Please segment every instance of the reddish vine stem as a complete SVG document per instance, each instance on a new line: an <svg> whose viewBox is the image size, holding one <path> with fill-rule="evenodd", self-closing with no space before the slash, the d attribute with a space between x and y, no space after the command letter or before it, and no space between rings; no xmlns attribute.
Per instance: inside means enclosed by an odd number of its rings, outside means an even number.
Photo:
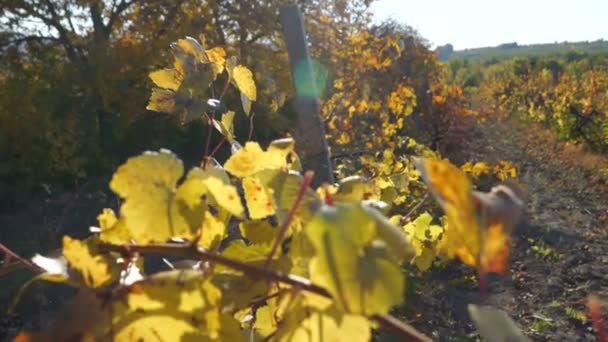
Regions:
<svg viewBox="0 0 608 342"><path fill-rule="evenodd" d="M216 146L211 152L207 158L208 159L209 159L213 158L226 141L226 140L225 136Z"/></svg>
<svg viewBox="0 0 608 342"><path fill-rule="evenodd" d="M6 261L9 261L11 257L17 260L21 263L35 270L36 271L40 271L40 268L29 261L21 257L3 244L1 242L0 245L0 251L2 251L7 256ZM11 265L13 264L8 264Z"/></svg>
<svg viewBox="0 0 608 342"><path fill-rule="evenodd" d="M222 145L224 141L223 140L214 148L213 152L209 153L209 150L211 141L211 137L213 130L213 122L216 110L214 109L211 115L207 114L206 113L208 124L207 138L206 140L205 151L203 159L201 163L203 168L206 168L208 160L216 153ZM230 78L228 78L225 83L221 93L220 94L219 99L220 103L229 87L230 83Z"/></svg>
<svg viewBox="0 0 608 342"><path fill-rule="evenodd" d="M138 253L144 255L162 255L209 261L223 265L247 274L253 277L262 278L290 285L296 288L328 298L332 298L331 294L324 288L313 283L308 279L293 275L284 273L267 268L245 263L225 257L219 254L212 253L197 246L173 244L133 245L117 245L106 243L99 243L100 250L105 251L111 251L121 253ZM428 342L432 340L416 330L416 329L392 316L383 314L375 314L369 317L384 327L391 330L400 336L404 341L413 341Z"/></svg>
<svg viewBox="0 0 608 342"><path fill-rule="evenodd" d="M22 269L31 268L30 266L19 261L15 261L17 262L12 262L7 264L3 264L3 265L0 269L0 277L2 277L11 273ZM38 269L35 270L38 271Z"/></svg>
<svg viewBox="0 0 608 342"><path fill-rule="evenodd" d="M206 141L205 146L205 150L203 159L201 163L203 169L206 169L208 160L209 160L209 150L211 142L211 136L213 132L213 126L214 114L215 110L210 114L212 115L206 114L207 118L207 125L208 125Z"/></svg>
<svg viewBox="0 0 608 342"><path fill-rule="evenodd" d="M264 266L265 268L269 267L276 252L278 248L281 244L292 222L295 215L296 211L300 204L303 199L304 195L309 187L314 176L314 172L310 170L305 173L305 174L295 201L292 207L291 207L285 220L281 226L275 241L273 245L270 253L269 253Z"/></svg>
<svg viewBox="0 0 608 342"><path fill-rule="evenodd" d="M221 101L225 95L229 87L230 83L230 77L228 77L225 83L221 93L220 92L219 100Z"/></svg>
<svg viewBox="0 0 608 342"><path fill-rule="evenodd" d="M252 139L254 129L254 125L253 120L254 120L255 112L254 113L252 109L249 119L249 128L248 137L248 141L251 141Z"/></svg>
<svg viewBox="0 0 608 342"><path fill-rule="evenodd" d="M419 203L418 203L404 216L402 218L400 222L402 225L407 223L407 222L414 213L420 209L420 208L426 201L429 197L429 193L428 190L422 199L421 199Z"/></svg>
<svg viewBox="0 0 608 342"><path fill-rule="evenodd" d="M488 296L488 279L486 274L482 269L481 271L481 266L478 266L477 277L477 279L479 290L481 304L485 302Z"/></svg>

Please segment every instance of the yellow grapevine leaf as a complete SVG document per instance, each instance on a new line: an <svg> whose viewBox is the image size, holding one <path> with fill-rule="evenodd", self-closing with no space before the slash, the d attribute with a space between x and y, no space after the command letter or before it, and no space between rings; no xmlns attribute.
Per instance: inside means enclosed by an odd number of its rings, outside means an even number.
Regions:
<svg viewBox="0 0 608 342"><path fill-rule="evenodd" d="M299 230L298 232L294 233L291 240L289 254L292 264L290 271L290 274L292 274L307 278L310 278L309 269L311 259L315 256L315 249L304 232Z"/></svg>
<svg viewBox="0 0 608 342"><path fill-rule="evenodd" d="M419 240L427 240L427 232L432 222L433 218L428 212L424 212L424 213L420 215L413 221L408 223L404 228L404 229L410 236Z"/></svg>
<svg viewBox="0 0 608 342"><path fill-rule="evenodd" d="M113 324L111 328L115 331L115 341L131 341L135 340L148 341L156 340L167 341L179 341L185 339L196 339L200 341L227 340L238 340L240 333L239 324L231 317L221 313L220 307L221 301L221 291L210 281L205 279L201 273L196 271L175 270L154 275L129 287L126 297L113 303L112 312Z"/></svg>
<svg viewBox="0 0 608 342"><path fill-rule="evenodd" d="M501 160L500 162L493 167L493 171L496 176L502 181L504 181L508 179L509 178L513 178L517 177L517 168L512 162L508 161Z"/></svg>
<svg viewBox="0 0 608 342"><path fill-rule="evenodd" d="M490 218L492 211L491 204L485 204L475 199L471 183L465 173L447 161L432 159L424 159L417 164L424 179L431 191L446 213L447 219L447 225L440 247L444 249L449 257L457 257L464 263L475 267L482 272L504 273L510 252L507 222L504 218Z"/></svg>
<svg viewBox="0 0 608 342"><path fill-rule="evenodd" d="M416 256L417 257L413 259L413 262L420 271L425 271L429 269L432 265L436 257L436 253L432 250L428 248L422 248L420 254Z"/></svg>
<svg viewBox="0 0 608 342"><path fill-rule="evenodd" d="M154 88L151 95L146 109L153 111L160 112L170 113L174 111L176 107L175 97L173 92L169 90L157 88Z"/></svg>
<svg viewBox="0 0 608 342"><path fill-rule="evenodd" d="M273 163L272 163L270 168L282 168L286 166L290 169L297 171L301 171L300 161L295 151L295 140L291 138L285 138L272 141L268 146L267 153L273 157L270 158Z"/></svg>
<svg viewBox="0 0 608 342"><path fill-rule="evenodd" d="M345 312L363 314L386 313L392 306L401 303L403 294L404 280L399 263L385 240L381 238L375 218L359 204L339 204L335 206L323 206L305 228L308 238L314 247L316 256L312 259L309 270L313 282L326 288L332 294L338 307Z"/></svg>
<svg viewBox="0 0 608 342"><path fill-rule="evenodd" d="M431 225L433 218L428 212L424 212L413 221L406 224L403 228L410 238L416 254L415 258L411 261L422 271L427 270L432 264L436 256L436 249L439 242L439 238L443 231L443 227L436 225Z"/></svg>
<svg viewBox="0 0 608 342"><path fill-rule="evenodd" d="M241 222L239 226L242 236L251 242L257 244L272 244L274 241L278 232L278 228L273 226L266 220L255 220L253 221L249 221Z"/></svg>
<svg viewBox="0 0 608 342"><path fill-rule="evenodd" d="M226 223L219 218L214 215L208 210L204 214L200 232L201 232L201 237L199 241L199 245L209 250L212 250L219 246L219 245L224 238L227 231L227 227Z"/></svg>
<svg viewBox="0 0 608 342"><path fill-rule="evenodd" d="M234 78L234 69L237 65L237 63L236 56L230 56L232 57L227 58L225 62L225 67L230 79L233 80Z"/></svg>
<svg viewBox="0 0 608 342"><path fill-rule="evenodd" d="M242 182L249 215L251 219L259 219L264 218L275 213L272 192L265 188L256 177L245 177Z"/></svg>
<svg viewBox="0 0 608 342"><path fill-rule="evenodd" d="M226 53L224 49L220 47L216 47L205 51L208 59L212 64L214 73L216 76L222 73L224 69L224 65L226 60Z"/></svg>
<svg viewBox="0 0 608 342"><path fill-rule="evenodd" d="M210 196L210 203L226 210L231 214L237 217L242 217L244 213L244 209L241 203L240 197L235 186L231 184L230 180L224 169L220 168L214 168L210 167L204 170L198 168L194 168L189 172L185 182L181 185L184 186L189 182L200 183L204 186L206 191ZM198 195L198 187L194 186L194 191L195 189L194 197Z"/></svg>
<svg viewBox="0 0 608 342"><path fill-rule="evenodd" d="M301 174L292 170L287 171L283 169L276 169L274 170L264 170L256 174L257 178L266 189L271 189L272 197L274 201L276 213L280 221L284 218L283 216L293 207L302 186L303 178ZM320 206L322 202L320 197L311 189L307 187L304 192L301 204L296 211L296 216L304 220L311 216Z"/></svg>
<svg viewBox="0 0 608 342"><path fill-rule="evenodd" d="M125 217L126 223L134 238L140 242L157 241L164 241L183 232L172 232L173 223L166 214L169 210L171 201L174 196L176 184L183 173L183 166L180 160L168 151L161 150L160 153L146 153L137 157L131 158L116 171L110 184L111 189L126 200L121 207L121 214Z"/></svg>
<svg viewBox="0 0 608 342"><path fill-rule="evenodd" d="M256 101L257 96L255 83L253 79L253 75L251 71L246 67L241 65L237 65L232 71L232 76L235 83L240 92L244 94L248 99L252 101Z"/></svg>
<svg viewBox="0 0 608 342"><path fill-rule="evenodd" d="M83 241L64 236L63 241L63 255L73 269L80 273L83 281L86 286L94 288L98 288L107 285L118 278L119 270L113 258L108 255L102 255L98 252L95 240L91 238Z"/></svg>
<svg viewBox="0 0 608 342"><path fill-rule="evenodd" d="M168 89L174 91L178 90L183 80L181 77L182 75L176 72L175 69L160 69L149 74L150 79L160 88Z"/></svg>
<svg viewBox="0 0 608 342"><path fill-rule="evenodd" d="M251 111L252 103L252 101L243 93L241 93L240 96L243 109L246 115L249 115Z"/></svg>
<svg viewBox="0 0 608 342"><path fill-rule="evenodd" d="M189 172L187 177L183 184L177 189L176 199L180 202L185 203L191 210L182 209L181 213L189 217L193 224L200 223L200 229L201 237L198 244L208 249L212 249L216 248L225 236L230 215L233 215L239 218L244 215L244 210L237 189L231 184L228 176L223 169L215 167L210 167L205 170L198 168L194 168ZM215 208L217 212L213 212L207 209L207 205ZM206 201L201 198L202 194L206 194Z"/></svg>
<svg viewBox="0 0 608 342"><path fill-rule="evenodd" d="M203 47L199 41L192 37L187 36L186 38L180 39L171 45L172 49L178 54L183 54L194 57L197 60L203 61L207 61L207 55L206 55Z"/></svg>
<svg viewBox="0 0 608 342"><path fill-rule="evenodd" d="M181 39L171 44L172 51L175 57L174 62L174 69L179 78L183 79L180 89L185 88L185 92L188 96L196 99L204 95L206 91L216 78L219 73L219 64L210 61L207 54L204 49L203 45L195 39L191 37L186 37L185 39Z"/></svg>
<svg viewBox="0 0 608 342"><path fill-rule="evenodd" d="M371 338L371 325L368 319L365 317L357 315L345 314L334 306L328 305L319 305L314 303L315 299L303 294L298 294L295 299L290 296L283 298L275 315L278 319L278 328L274 336L275 339L282 342L287 341L291 342L304 341L316 342L335 341L350 341L348 342L369 341Z"/></svg>
<svg viewBox="0 0 608 342"><path fill-rule="evenodd" d="M228 246L222 253L224 256L248 263L259 264L263 264L265 261L267 256L271 249L271 245L267 244L252 244L248 246L241 240L233 240ZM219 267L218 270L224 270L224 267Z"/></svg>
<svg viewBox="0 0 608 342"><path fill-rule="evenodd" d="M233 175L240 178L253 175L263 170L267 170L290 169L299 168L299 161L293 150L294 145L292 139L283 139L272 142L269 146L267 151L263 151L257 142L247 142L244 147L231 156L224 165L225 169Z"/></svg>
<svg viewBox="0 0 608 342"><path fill-rule="evenodd" d="M234 240L229 245L222 253L223 256L249 264L254 264L260 266L265 265L267 257L271 250L272 246L269 244L255 244L247 245L241 240ZM280 252L274 255L270 268L280 269L282 271L286 271L289 267L289 260L280 257ZM215 271L219 273L227 273L232 274L241 272L220 265L216 265Z"/></svg>
<svg viewBox="0 0 608 342"><path fill-rule="evenodd" d="M474 178L477 178L484 174L488 174L492 171L491 170L490 166L484 162L479 162L473 163L469 161L469 162L465 163L461 168L464 172L471 174Z"/></svg>
<svg viewBox="0 0 608 342"><path fill-rule="evenodd" d="M257 309L256 314L256 318L254 326L256 332L260 334L263 337L267 337L276 331L277 327L277 323L276 319L274 315L273 307L266 305Z"/></svg>
<svg viewBox="0 0 608 342"><path fill-rule="evenodd" d="M265 156L264 152L258 144L254 142L247 142L243 148L229 158L224 165L226 171L237 177L244 177L252 175L265 168L264 161Z"/></svg>
<svg viewBox="0 0 608 342"><path fill-rule="evenodd" d="M110 243L119 244L129 243L131 239L131 236L129 231L125 224L125 220L116 218L114 211L111 209L106 208L99 214L97 218L100 226L101 231L98 238L102 241Z"/></svg>
<svg viewBox="0 0 608 342"><path fill-rule="evenodd" d="M479 239L480 231L475 215L474 206L472 200L472 186L466 175L456 167L446 161L431 159L424 159L419 168L430 189L446 213L448 220L448 227L446 228L444 244L448 257L458 256L463 263L477 267L477 256L480 251L480 243Z"/></svg>
<svg viewBox="0 0 608 342"><path fill-rule="evenodd" d="M335 200L341 202L359 202L364 200L379 199L379 191L374 185L366 181L362 178L358 176L353 176L342 179L338 184L338 189L334 196Z"/></svg>
<svg viewBox="0 0 608 342"><path fill-rule="evenodd" d="M116 171L110 184L111 189L125 200L121 207L121 215L132 236L138 243L163 242L173 237L180 237L189 238L198 230L205 210L205 204L199 202L206 188L202 185L194 189L191 181L180 191L176 191L176 183L183 173L183 163L169 151L163 149L159 152L148 152L136 157L131 158Z"/></svg>
<svg viewBox="0 0 608 342"><path fill-rule="evenodd" d="M234 111L228 111L222 115L221 124L221 132L226 138L228 142L232 144L234 141L234 128L233 124L235 113Z"/></svg>
<svg viewBox="0 0 608 342"><path fill-rule="evenodd" d="M211 282L218 288L222 290L222 301L221 307L224 312L235 312L246 308L250 308L253 301L257 298L261 298L267 295L270 289L269 283L263 279L256 279L249 277L245 277L231 270L226 269L228 272L221 273L215 272L211 278Z"/></svg>
<svg viewBox="0 0 608 342"><path fill-rule="evenodd" d="M102 213L97 216L97 219L99 223L101 230L107 230L113 227L118 221L113 210L108 208L103 208Z"/></svg>
<svg viewBox="0 0 608 342"><path fill-rule="evenodd" d="M34 334L23 334L22 338L32 338L36 341L68 341L72 340L97 341L113 340L118 341L182 341L186 340L207 341L238 341L241 337L239 323L232 317L221 312L221 292L216 286L196 271L179 270L156 274L126 288L124 293L107 301L102 300L96 293L83 289L69 302L45 331Z"/></svg>
<svg viewBox="0 0 608 342"><path fill-rule="evenodd" d="M394 224L378 210L370 205L364 203L360 205L367 215L374 220L377 236L385 243L387 248L391 253L397 262L406 261L410 260L414 255L414 250L406 236L401 229Z"/></svg>

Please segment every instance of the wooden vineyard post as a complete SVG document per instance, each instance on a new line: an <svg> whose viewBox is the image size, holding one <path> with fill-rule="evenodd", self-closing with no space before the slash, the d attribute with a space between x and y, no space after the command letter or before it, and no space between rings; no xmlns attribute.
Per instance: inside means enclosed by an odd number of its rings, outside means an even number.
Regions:
<svg viewBox="0 0 608 342"><path fill-rule="evenodd" d="M302 161L303 170L313 170L315 175L312 181L313 188L325 183L334 183L332 170L323 122L320 113L319 91L316 86L314 70L307 43L303 17L296 4L283 7L280 12L280 21L282 26L290 61L291 73L296 92L295 106L297 121L294 136L296 143L296 150Z"/></svg>

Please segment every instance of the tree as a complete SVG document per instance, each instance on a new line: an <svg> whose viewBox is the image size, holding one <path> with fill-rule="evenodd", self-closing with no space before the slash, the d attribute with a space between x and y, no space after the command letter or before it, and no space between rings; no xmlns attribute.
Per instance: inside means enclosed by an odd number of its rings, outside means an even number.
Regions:
<svg viewBox="0 0 608 342"><path fill-rule="evenodd" d="M128 156L152 145L175 145L177 140L174 134L176 122L164 121L144 110L148 97L149 71L169 59L166 48L172 41L187 35L197 36L202 33L209 45L230 46L241 61L252 67L256 81L264 91L259 95L268 105L254 105L256 132L270 137L286 130L288 122L279 113L292 95L288 60L278 20L279 8L292 1L284 0L265 2L254 0L207 1L129 0L9 0L1 4L0 62L2 81L11 96L2 96L0 106L1 134L12 142L0 142L0 148L15 168L13 175L20 174L40 180L66 178L109 169ZM369 0L319 0L297 2L304 14L316 56L327 55L335 42L335 36L323 34L334 30L344 32L355 26L367 24ZM58 167L50 168L46 161L55 159ZM70 167L60 166L68 161L79 161ZM243 122L244 132L248 131L249 122ZM241 101L228 95L226 101ZM49 136L39 132L57 132ZM18 138L29 137L24 144ZM326 63L328 69L336 64ZM158 133L150 137L150 130ZM61 142L56 138L62 134Z"/></svg>

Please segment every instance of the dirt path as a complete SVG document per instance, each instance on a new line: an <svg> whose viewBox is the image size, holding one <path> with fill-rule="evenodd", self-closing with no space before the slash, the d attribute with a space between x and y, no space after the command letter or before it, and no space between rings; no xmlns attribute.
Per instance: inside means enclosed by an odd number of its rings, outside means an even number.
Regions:
<svg viewBox="0 0 608 342"><path fill-rule="evenodd" d="M510 123L489 122L475 130L476 139L467 147L466 158L470 160L493 162L509 160L518 165L519 181L528 193L527 221L515 235L511 274L491 279L491 296L488 302L506 310L534 341L594 341L595 337L585 315L585 298L592 292L608 299L608 193L597 172L600 163L608 167L606 160L558 142L551 134L541 129ZM432 276L436 282L449 280L452 285L436 285L419 303L427 307L421 315L433 310L432 318L419 327L439 340L473 340L474 335L466 310L466 304L478 302L479 298L475 284L467 281L454 282L460 270L463 279L471 279L471 273L455 265ZM453 334L454 330L465 333Z"/></svg>
<svg viewBox="0 0 608 342"><path fill-rule="evenodd" d="M608 295L608 222L608 195L596 179L598 164L594 170L588 160L595 158L595 162L606 162L581 150L572 155L570 145L557 143L552 136L536 128L527 128L517 125L490 123L482 131L482 141L486 141L495 157L513 161L519 168L519 180L528 192L528 216L527 223L516 236L516 245L512 267L513 284L492 299L503 307L526 329L529 336L535 339L570 341L595 339L584 316L586 296L592 293Z"/></svg>

